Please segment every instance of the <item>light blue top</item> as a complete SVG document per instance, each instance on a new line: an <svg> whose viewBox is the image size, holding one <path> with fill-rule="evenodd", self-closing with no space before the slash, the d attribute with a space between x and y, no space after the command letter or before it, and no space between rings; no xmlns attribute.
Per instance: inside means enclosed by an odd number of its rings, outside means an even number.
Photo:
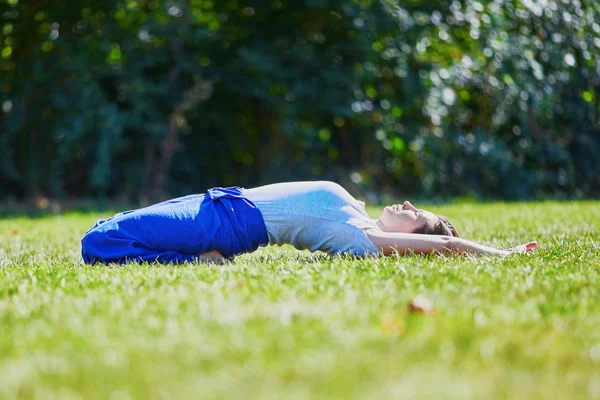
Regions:
<svg viewBox="0 0 600 400"><path fill-rule="evenodd" d="M289 244L300 250L322 251L332 255L347 254L362 256L372 253L381 255L381 252L365 234L367 228L378 228L365 209L365 204L357 200L342 187L334 182L320 181L294 182L280 183L249 189L242 189L242 193L255 204L262 214L268 234L270 244L278 245Z"/></svg>

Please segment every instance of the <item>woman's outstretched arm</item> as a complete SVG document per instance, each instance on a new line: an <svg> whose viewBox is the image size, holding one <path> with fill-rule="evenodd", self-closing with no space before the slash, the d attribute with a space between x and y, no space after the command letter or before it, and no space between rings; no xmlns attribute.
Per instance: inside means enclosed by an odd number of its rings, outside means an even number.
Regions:
<svg viewBox="0 0 600 400"><path fill-rule="evenodd" d="M377 247L383 251L384 255L390 255L397 252L403 254L458 253L489 255L498 255L502 256L517 252L525 252L533 250L537 246L537 242L531 242L524 245L505 250L501 250L456 237L436 235L412 234L392 232L386 232L373 229L366 231L367 236Z"/></svg>

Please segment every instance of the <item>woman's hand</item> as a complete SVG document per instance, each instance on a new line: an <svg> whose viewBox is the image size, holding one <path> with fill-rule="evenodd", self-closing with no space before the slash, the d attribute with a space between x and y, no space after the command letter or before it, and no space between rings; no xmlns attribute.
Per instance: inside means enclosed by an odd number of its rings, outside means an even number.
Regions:
<svg viewBox="0 0 600 400"><path fill-rule="evenodd" d="M517 246L506 250L507 252L508 250L509 254L517 253L525 253L533 251L537 246L537 242L536 241L532 241L523 245Z"/></svg>

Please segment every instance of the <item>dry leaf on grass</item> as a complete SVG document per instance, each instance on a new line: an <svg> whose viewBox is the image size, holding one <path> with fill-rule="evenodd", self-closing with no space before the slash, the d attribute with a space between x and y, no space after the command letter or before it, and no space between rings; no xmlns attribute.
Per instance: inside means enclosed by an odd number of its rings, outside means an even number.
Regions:
<svg viewBox="0 0 600 400"><path fill-rule="evenodd" d="M432 314L436 312L430 300L423 295L420 294L414 297L409 305L409 310L411 313Z"/></svg>

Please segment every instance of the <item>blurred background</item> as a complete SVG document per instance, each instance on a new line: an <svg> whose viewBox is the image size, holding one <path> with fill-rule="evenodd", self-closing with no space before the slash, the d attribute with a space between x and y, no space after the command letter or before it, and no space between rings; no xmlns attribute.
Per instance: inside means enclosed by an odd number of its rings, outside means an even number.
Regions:
<svg viewBox="0 0 600 400"><path fill-rule="evenodd" d="M525 199L597 197L600 193L600 3L596 0L497 0L492 2L420 0L79 0L0 0L0 201L16 202L43 197L60 201L89 198L148 203L217 186L238 185L247 187L279 181L319 179L334 180L372 201L382 201L383 195L425 198Z"/></svg>

